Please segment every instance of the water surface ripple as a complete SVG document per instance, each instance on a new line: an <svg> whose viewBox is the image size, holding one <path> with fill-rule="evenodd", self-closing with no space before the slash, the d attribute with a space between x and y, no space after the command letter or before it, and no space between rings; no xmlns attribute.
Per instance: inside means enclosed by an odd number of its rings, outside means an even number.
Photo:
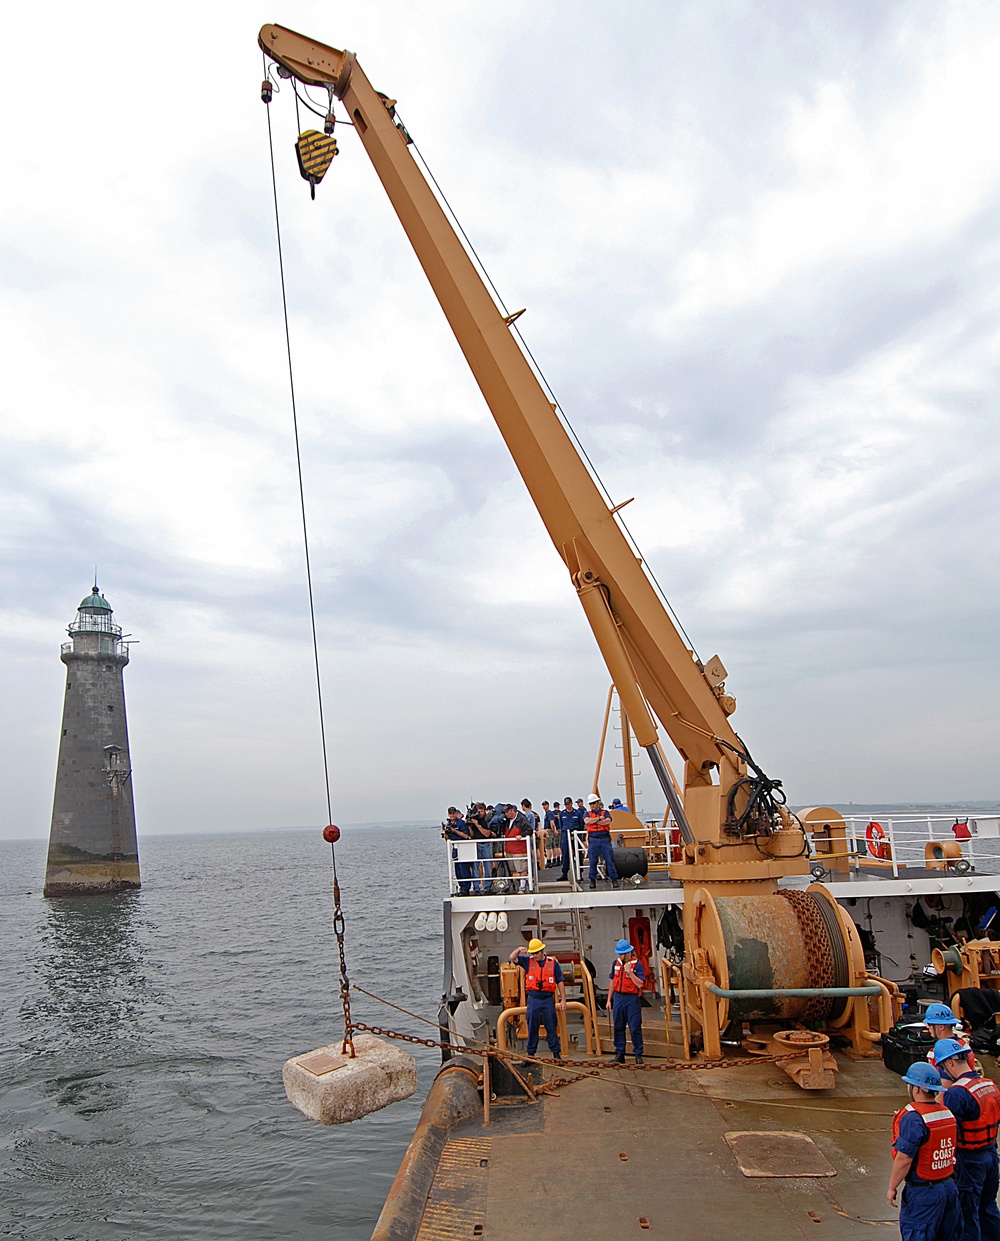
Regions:
<svg viewBox="0 0 1000 1241"><path fill-rule="evenodd" d="M348 1127L328 1129L304 1120L285 1100L279 1072L286 1057L333 1041L342 1034L335 941L332 936L329 849L315 832L287 831L237 835L152 837L141 841L143 889L125 896L47 901L41 896L45 842L0 843L0 942L5 978L0 1028L0 1236L50 1241L338 1239L368 1239L438 1062L437 1052L416 1049L421 1081L417 1097ZM349 831L338 848L352 979L416 1012L434 1018L441 990L441 858L437 834L414 826ZM358 1019L432 1037L432 1030L356 996Z"/></svg>

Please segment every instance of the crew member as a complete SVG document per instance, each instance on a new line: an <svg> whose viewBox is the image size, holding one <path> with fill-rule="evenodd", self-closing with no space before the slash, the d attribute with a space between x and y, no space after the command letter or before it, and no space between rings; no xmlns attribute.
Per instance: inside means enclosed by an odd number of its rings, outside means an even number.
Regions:
<svg viewBox="0 0 1000 1241"><path fill-rule="evenodd" d="M942 1003L932 1003L927 1009L923 1020L936 1042L953 1037L968 1048L968 1063L970 1069L979 1072L981 1067L977 1065L975 1055L962 1029L963 1023L954 1013L950 1006ZM936 1067L933 1048L927 1054L928 1061Z"/></svg>
<svg viewBox="0 0 1000 1241"><path fill-rule="evenodd" d="M956 1241L961 1224L961 1213L954 1176L957 1125L954 1117L937 1096L945 1090L941 1077L931 1065L919 1062L912 1065L902 1080L906 1085L910 1103L898 1112L893 1120L892 1166L886 1197L889 1206L896 1206L897 1190L905 1181L899 1218L902 1241Z"/></svg>
<svg viewBox="0 0 1000 1241"><path fill-rule="evenodd" d="M519 876L519 892L525 892L529 889L527 877L528 869L526 838L534 834L534 819L530 819L513 804L506 804L503 809L505 825L504 831L505 841L505 853L512 876Z"/></svg>
<svg viewBox="0 0 1000 1241"><path fill-rule="evenodd" d="M645 978L644 967L637 958L633 947L626 939L620 939L615 946L615 958L610 976L611 981L606 1008L613 1012L614 1032L615 1064L625 1064L626 1026L631 1040L636 1064L642 1064L644 1051L641 1018L641 995Z"/></svg>
<svg viewBox="0 0 1000 1241"><path fill-rule="evenodd" d="M589 809L584 822L588 835L589 886L590 890L596 889L597 865L600 858L604 859L608 878L613 888L621 887L615 865L610 835L611 821L610 815L606 812L598 794L591 794L588 798Z"/></svg>
<svg viewBox="0 0 1000 1241"><path fill-rule="evenodd" d="M556 856L559 840L559 826L558 803L555 810L552 809L549 800L543 800L542 804L543 816L543 828L545 868L548 869L556 864Z"/></svg>
<svg viewBox="0 0 1000 1241"><path fill-rule="evenodd" d="M569 873L572 847L574 843L571 833L583 829L583 817L574 807L572 797L567 796L564 800L563 805L559 812L561 859L561 870L560 879L566 882Z"/></svg>
<svg viewBox="0 0 1000 1241"><path fill-rule="evenodd" d="M1000 1124L1000 1091L993 1082L968 1067L968 1049L954 1037L938 1041L933 1050L941 1077L949 1086L944 1096L944 1102L958 1122L956 1180L963 1218L962 1241L1000 1241L1000 1214L996 1202L1000 1178L998 1164L997 1135Z"/></svg>
<svg viewBox="0 0 1000 1241"><path fill-rule="evenodd" d="M450 806L447 811L447 822L442 825L444 835L449 841L470 840L470 831L460 811L454 806ZM458 853L457 848L452 844L451 852L458 889L460 895L468 895L472 886L473 862L457 861Z"/></svg>
<svg viewBox="0 0 1000 1241"><path fill-rule="evenodd" d="M537 1051L540 1026L544 1023L548 1046L556 1063L561 1063L561 1045L558 1033L555 995L559 994L558 1006L561 1012L566 1010L565 987L561 967L558 961L546 955L544 942L534 937L527 946L527 955L516 949L510 954L509 962L518 964L525 972L526 1016L528 1033L526 1051L527 1057L534 1057Z"/></svg>

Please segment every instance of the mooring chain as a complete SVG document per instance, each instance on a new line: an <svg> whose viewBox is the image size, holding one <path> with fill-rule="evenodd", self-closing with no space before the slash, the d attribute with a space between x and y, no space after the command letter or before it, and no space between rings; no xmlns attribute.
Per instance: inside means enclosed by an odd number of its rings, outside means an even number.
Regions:
<svg viewBox="0 0 1000 1241"><path fill-rule="evenodd" d="M488 1055L496 1059L515 1061L551 1066L556 1062L526 1056L519 1052L490 1048L458 1047L454 1044L408 1034L379 1026L359 1022L354 1024L353 1029L386 1038L435 1049L441 1049L477 1056ZM628 1066L638 1072L663 1072L679 1070L706 1070L744 1067L755 1064L770 1063L779 1064L783 1061L797 1059L802 1053L796 1053L702 1062L670 1061L663 1063ZM558 1062L558 1067L579 1068L591 1072L610 1067L611 1062L591 1059L567 1059Z"/></svg>
<svg viewBox="0 0 1000 1241"><path fill-rule="evenodd" d="M324 829L323 835L331 847L333 898L334 908L332 924L338 947L340 971L340 980L339 984L344 1020L344 1037L340 1051L351 1058L355 1057L353 1034L355 1027L352 1022L351 1010L350 981L347 969L345 945L345 933L346 925L341 903L341 895L336 863L335 844L340 835L339 828L331 824Z"/></svg>

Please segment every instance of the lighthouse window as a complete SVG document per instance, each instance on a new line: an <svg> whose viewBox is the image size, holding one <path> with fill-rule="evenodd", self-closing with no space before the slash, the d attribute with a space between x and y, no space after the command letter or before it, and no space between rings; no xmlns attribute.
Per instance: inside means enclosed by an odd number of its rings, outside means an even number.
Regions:
<svg viewBox="0 0 1000 1241"><path fill-rule="evenodd" d="M100 648L102 653L111 653L111 638L102 638Z"/></svg>
<svg viewBox="0 0 1000 1241"><path fill-rule="evenodd" d="M110 704L107 707L108 712L113 712L114 710L114 706Z"/></svg>

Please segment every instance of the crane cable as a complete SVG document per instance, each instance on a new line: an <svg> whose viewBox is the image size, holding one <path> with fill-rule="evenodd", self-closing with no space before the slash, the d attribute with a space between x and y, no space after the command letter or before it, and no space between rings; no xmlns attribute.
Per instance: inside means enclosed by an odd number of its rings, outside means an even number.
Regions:
<svg viewBox="0 0 1000 1241"><path fill-rule="evenodd" d="M331 848L333 902L334 906L332 925L338 943L340 974L340 993L344 1018L344 1038L342 1044L342 1054L355 1057L350 1001L350 982L347 970L345 947L345 921L342 909L336 855L336 841L341 833L332 823L332 802L327 739L326 733L311 562L291 346L289 321L270 109L266 105L267 126L284 328L304 553L323 767L328 826L324 830L324 836ZM270 80L266 57L264 57L265 87ZM264 105L270 104L270 89L262 92ZM298 97L296 91L296 107L298 111Z"/></svg>

